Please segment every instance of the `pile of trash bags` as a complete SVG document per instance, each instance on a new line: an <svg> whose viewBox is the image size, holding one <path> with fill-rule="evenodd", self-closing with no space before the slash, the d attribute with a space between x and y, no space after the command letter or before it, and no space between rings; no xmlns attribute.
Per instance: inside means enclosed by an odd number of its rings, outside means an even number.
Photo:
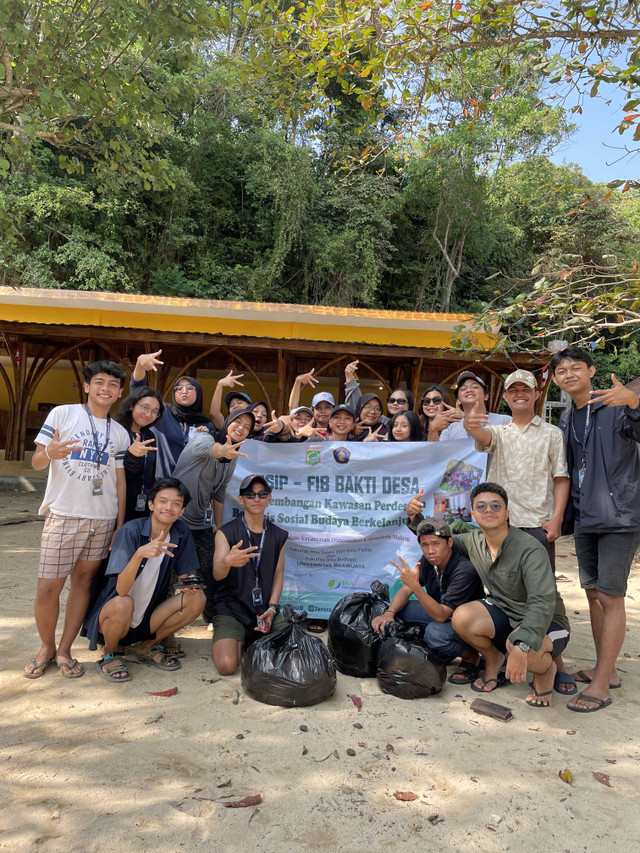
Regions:
<svg viewBox="0 0 640 853"><path fill-rule="evenodd" d="M258 701L268 704L286 707L301 707L317 704L330 698L336 690L336 670L325 645L321 640L306 633L300 625L308 617L305 611L296 613L291 605L284 605L283 615L289 624L277 633L267 635L253 643L243 655L241 667L241 683L247 694Z"/></svg>
<svg viewBox="0 0 640 853"><path fill-rule="evenodd" d="M371 585L371 593L358 592L345 596L335 606L328 620L328 646L336 666L341 673L356 677L375 677L378 663L378 651L383 638L371 628L371 620L375 617L383 614L389 606L389 586L375 580Z"/></svg>

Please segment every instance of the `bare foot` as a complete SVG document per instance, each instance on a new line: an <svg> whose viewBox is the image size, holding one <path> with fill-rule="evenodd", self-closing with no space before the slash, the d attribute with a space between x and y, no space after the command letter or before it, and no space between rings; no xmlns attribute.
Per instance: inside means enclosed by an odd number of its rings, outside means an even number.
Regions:
<svg viewBox="0 0 640 853"><path fill-rule="evenodd" d="M552 695L556 670L556 665L554 661L547 672L542 675L538 674L533 675L532 689L525 699L526 703L533 707L552 707Z"/></svg>

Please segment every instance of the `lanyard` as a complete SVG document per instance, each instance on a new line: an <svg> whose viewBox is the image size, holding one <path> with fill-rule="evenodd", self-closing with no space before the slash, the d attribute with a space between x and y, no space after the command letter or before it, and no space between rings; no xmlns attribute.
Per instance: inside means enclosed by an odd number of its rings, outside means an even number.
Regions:
<svg viewBox="0 0 640 853"><path fill-rule="evenodd" d="M105 442L102 448L100 448L97 430L92 414L87 403L84 405L89 418L93 439L94 448L96 453L96 465L98 473L100 471L101 459L102 454L106 449L109 443L111 419L110 415L107 414L106 422L107 421Z"/></svg>
<svg viewBox="0 0 640 853"><path fill-rule="evenodd" d="M575 409L571 415L571 426L574 439L580 446L582 450L581 468L584 469L586 466L586 444L588 435L591 411L591 402L587 406L587 410L586 414L583 441L580 441L575 431L574 418Z"/></svg>
<svg viewBox="0 0 640 853"><path fill-rule="evenodd" d="M263 527L260 542L258 548L258 552L257 556L250 558L256 573L255 584L256 589L259 585L259 579L258 574L263 548L266 530L266 519L263 523ZM251 546L251 533L247 524L243 513L242 520L248 537L249 547Z"/></svg>
<svg viewBox="0 0 640 853"><path fill-rule="evenodd" d="M440 592L440 603L442 603L443 593L443 587L442 580L444 572L439 571L438 567L432 564L434 571L438 584Z"/></svg>

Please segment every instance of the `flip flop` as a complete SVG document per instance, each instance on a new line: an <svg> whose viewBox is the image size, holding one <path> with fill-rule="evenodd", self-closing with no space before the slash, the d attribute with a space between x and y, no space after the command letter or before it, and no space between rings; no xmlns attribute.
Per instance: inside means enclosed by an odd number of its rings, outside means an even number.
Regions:
<svg viewBox="0 0 640 853"><path fill-rule="evenodd" d="M554 690L561 695L574 695L578 690L575 677L565 672L557 672L554 679ZM572 685L573 689L569 690L563 690L559 689L559 684L565 684Z"/></svg>
<svg viewBox="0 0 640 853"><path fill-rule="evenodd" d="M38 662L35 657L30 661L34 669L30 672L23 672L24 677L34 680L40 678L45 674L48 667L55 662L55 657ZM38 672L39 669L43 671Z"/></svg>
<svg viewBox="0 0 640 853"><path fill-rule="evenodd" d="M597 706L589 708L573 707L568 704L567 706L568 710L580 713L592 713L604 709L613 703L611 698L604 700L597 697L588 695L587 693L583 692L578 695L575 701L582 699L582 700L593 703Z"/></svg>
<svg viewBox="0 0 640 853"><path fill-rule="evenodd" d="M461 661L457 670L448 677L448 682L457 685L463 685L472 683L478 679L480 667L468 661ZM455 676L461 676L458 678Z"/></svg>
<svg viewBox="0 0 640 853"><path fill-rule="evenodd" d="M578 682L586 684L590 684L593 680L582 670L581 670L573 674L573 677L577 683ZM619 683L614 685L610 684L608 689L619 689L622 685L621 680Z"/></svg>
<svg viewBox="0 0 640 853"><path fill-rule="evenodd" d="M480 678L482 685L481 687L476 686L475 682L470 685L472 690L481 693L489 693L507 684L507 680L504 673L498 673L497 678L488 679ZM495 687L493 687L489 690L485 690L484 687L495 682Z"/></svg>
<svg viewBox="0 0 640 853"><path fill-rule="evenodd" d="M101 677L112 683L126 682L131 680L131 676L128 671L127 667L120 655L114 653L110 653L101 658L97 663ZM114 661L118 662L112 668L107 671L103 669L104 664L110 663ZM117 677L117 673L126 673L125 677Z"/></svg>
<svg viewBox="0 0 640 853"><path fill-rule="evenodd" d="M70 679L79 678L85 674L84 666L80 663L81 671L73 674L71 671L78 663L77 659L72 659L72 662L63 661L55 663L64 677ZM67 672L64 671L66 668Z"/></svg>
<svg viewBox="0 0 640 853"><path fill-rule="evenodd" d="M547 708L552 707L551 704L539 704L529 699L525 699L526 704L532 707L539 708ZM553 692L553 690L542 692L538 692L534 687L533 689L535 698L540 698L546 696L550 696Z"/></svg>

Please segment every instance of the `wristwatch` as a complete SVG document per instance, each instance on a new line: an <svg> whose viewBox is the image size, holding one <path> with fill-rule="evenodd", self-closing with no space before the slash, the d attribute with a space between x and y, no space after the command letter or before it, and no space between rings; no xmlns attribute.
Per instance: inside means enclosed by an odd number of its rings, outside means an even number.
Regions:
<svg viewBox="0 0 640 853"><path fill-rule="evenodd" d="M268 609L272 609L274 612L277 616L280 612L280 605L277 603L269 603L267 610Z"/></svg>
<svg viewBox="0 0 640 853"><path fill-rule="evenodd" d="M523 652L527 654L531 651L531 647L528 643L521 641L516 641L513 645L519 647Z"/></svg>

